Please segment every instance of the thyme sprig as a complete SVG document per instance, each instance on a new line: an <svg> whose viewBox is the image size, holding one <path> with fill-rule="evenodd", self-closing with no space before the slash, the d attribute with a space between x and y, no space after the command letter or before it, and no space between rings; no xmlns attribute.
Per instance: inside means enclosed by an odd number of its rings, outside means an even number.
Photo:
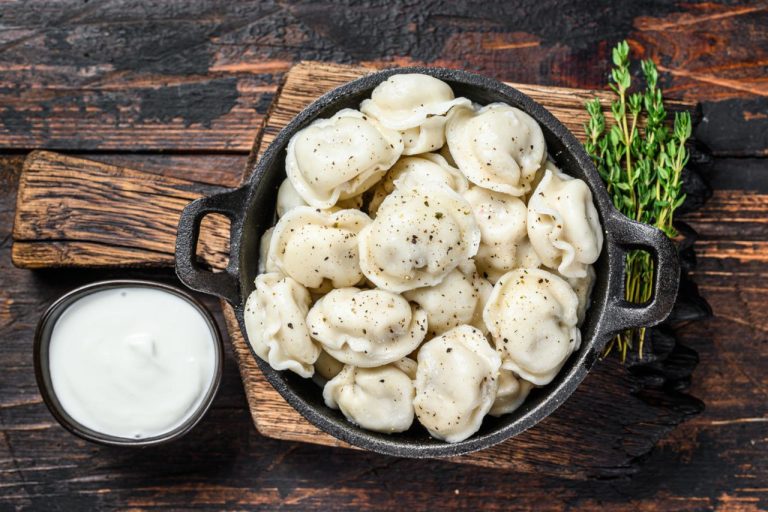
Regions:
<svg viewBox="0 0 768 512"><path fill-rule="evenodd" d="M632 219L655 226L672 238L678 235L673 225L675 210L684 202L685 196L682 192L682 171L689 158L685 145L691 134L691 118L688 112L676 112L671 127L658 83L658 72L653 60L640 61L645 84L644 91L631 91L632 79L629 60L629 45L624 40L612 50L613 65L609 85L615 96L610 105L611 121L607 120L599 97L585 104L590 119L585 125L587 136L585 146L597 168L617 209ZM644 303L650 299L652 288L653 262L647 251L632 251L627 256L625 280L625 299L634 303ZM629 350L636 347L642 359L645 334L645 327L619 333L606 348L606 355L615 348L624 360Z"/></svg>

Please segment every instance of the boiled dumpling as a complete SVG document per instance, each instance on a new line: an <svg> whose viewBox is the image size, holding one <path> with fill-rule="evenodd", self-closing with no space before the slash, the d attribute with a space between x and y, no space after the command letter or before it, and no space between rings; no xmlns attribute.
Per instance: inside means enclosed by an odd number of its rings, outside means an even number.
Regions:
<svg viewBox="0 0 768 512"><path fill-rule="evenodd" d="M446 130L446 137L451 154L457 165L470 181L479 186L514 196L522 196L530 190L530 184L546 155L546 146L542 131L536 121L523 111L502 103L493 103L475 111L469 108L454 108L449 115Z"/></svg>
<svg viewBox="0 0 768 512"><path fill-rule="evenodd" d="M444 146L445 142L445 125L447 120L445 116L434 116L427 119L420 125L400 132L403 139L404 145L403 155L415 155L435 151Z"/></svg>
<svg viewBox="0 0 768 512"><path fill-rule="evenodd" d="M411 304L400 295L382 290L363 290L356 288L343 288L334 290L318 300L310 310L306 320L312 337L320 343L325 351L340 362L366 368L380 366L401 359L415 350L425 337L427 330L427 314L420 308Z"/></svg>
<svg viewBox="0 0 768 512"><path fill-rule="evenodd" d="M309 292L293 279L276 273L260 274L255 280L256 288L249 296L246 302L244 312L244 321L248 340L256 354L277 370L290 370L305 378L311 377L314 372L313 364L318 358L320 350L310 337L305 320L310 302Z"/></svg>
<svg viewBox="0 0 768 512"><path fill-rule="evenodd" d="M292 184L290 180L286 178L281 184L278 189L276 207L277 216L281 217L290 210L298 206L307 206L306 201L298 193Z"/></svg>
<svg viewBox="0 0 768 512"><path fill-rule="evenodd" d="M326 405L335 409L339 409L350 422L372 431L387 433L402 432L409 429L413 421L414 415L413 403L416 362L406 358L377 368L360 368L347 364L344 369L324 386L323 395Z"/></svg>
<svg viewBox="0 0 768 512"><path fill-rule="evenodd" d="M484 320L491 333L496 348L502 358L502 367L537 385L546 385L553 379L572 352L580 345L580 332L577 326L578 298L568 283L553 273L540 269L518 269L503 275L494 286L483 313Z"/></svg>
<svg viewBox="0 0 768 512"><path fill-rule="evenodd" d="M399 187L383 201L373 222L361 231L359 236L360 266L365 276L379 287L390 291L401 292L416 288L435 285L460 264L476 254L480 243L480 233L467 201L446 185L431 183L427 185L410 184L406 187Z"/></svg>
<svg viewBox="0 0 768 512"><path fill-rule="evenodd" d="M563 276L577 278L586 276L588 266L597 260L602 249L603 236L597 212L594 206L590 189L584 182L561 173L555 168L548 168L532 195L528 204L527 223L528 235L532 245L544 265L550 268L558 270Z"/></svg>
<svg viewBox="0 0 768 512"><path fill-rule="evenodd" d="M451 87L444 82L432 76L421 74L407 74L403 73L392 76L377 86L373 91L370 99L364 100L361 104L361 111L374 117L383 125L388 128L398 130L405 130L419 126L433 116L445 115L455 105L469 105L470 101L465 98L455 98Z"/></svg>
<svg viewBox="0 0 768 512"><path fill-rule="evenodd" d="M482 312L483 308L492 288L492 284L477 273L472 262L468 261L462 264L451 272L437 285L408 291L402 294L409 300L418 304L426 311L428 318L428 336L432 337L443 333L462 324L469 324L484 332L488 332L482 319Z"/></svg>
<svg viewBox="0 0 768 512"><path fill-rule="evenodd" d="M468 325L461 325L425 343L419 350L416 382L415 413L420 422L434 437L450 442L459 442L474 434L480 427L483 419L494 403L498 386L498 376L501 362L498 354L490 345L481 331Z"/></svg>
<svg viewBox="0 0 768 512"><path fill-rule="evenodd" d="M286 173L297 193L311 206L324 209L334 206L339 199L344 199L361 194L375 184L389 167L394 164L403 151L403 142L400 133L387 129L371 118L356 110L343 109L329 119L319 119L295 134L288 143L286 161Z"/></svg>
<svg viewBox="0 0 768 512"><path fill-rule="evenodd" d="M404 142L403 155L414 155L438 150L445 145L445 134L446 114L452 107L459 105L470 106L470 101L465 98L455 98L452 90L447 84L436 78L421 74L402 74L393 76L375 88L370 99L364 100L360 107L363 112L377 119L383 126L399 131Z"/></svg>
<svg viewBox="0 0 768 512"><path fill-rule="evenodd" d="M525 267L538 267L541 262L528 240L526 227L527 209L524 203L519 198L480 187L474 186L462 195L470 204L481 233L481 243L475 259L478 271L485 277L494 283L505 273L516 268Z"/></svg>
<svg viewBox="0 0 768 512"><path fill-rule="evenodd" d="M495 400L489 412L493 416L499 416L510 413L520 407L524 402L533 388L533 384L518 377L512 371L503 369L499 372L499 384Z"/></svg>
<svg viewBox="0 0 768 512"><path fill-rule="evenodd" d="M320 288L327 280L335 287L351 286L360 282L363 276L359 266L358 251L358 233L372 221L365 213L358 210L343 210L333 213L304 206L299 206L290 210L278 221L270 242L266 268L271 272L278 271L293 278L301 284L310 288Z"/></svg>
<svg viewBox="0 0 768 512"><path fill-rule="evenodd" d="M591 297L594 286L594 282L596 277L595 271L592 265L586 267L586 277L576 278L561 276L572 288L576 294L578 301L577 316L579 326L583 323L587 310L591 304Z"/></svg>
<svg viewBox="0 0 768 512"><path fill-rule="evenodd" d="M274 226L265 231L260 239L259 252L259 259L257 269L259 274L262 274L266 272L267 263L269 247L271 242L272 235L274 231Z"/></svg>
<svg viewBox="0 0 768 512"><path fill-rule="evenodd" d="M278 190L276 208L277 216L281 217L290 210L298 206L308 206L302 197L296 191L289 179L285 179L281 184ZM341 199L337 201L335 206L327 209L328 211L335 212L344 209L360 209L363 204L363 196L361 194L345 199Z"/></svg>
<svg viewBox="0 0 768 512"><path fill-rule="evenodd" d="M433 183L443 184L460 193L466 191L469 185L467 180L458 169L452 166L439 154L428 153L414 157L401 158L387 173L383 179L377 184L368 207L368 212L374 216L384 199L395 190L399 184L418 186Z"/></svg>

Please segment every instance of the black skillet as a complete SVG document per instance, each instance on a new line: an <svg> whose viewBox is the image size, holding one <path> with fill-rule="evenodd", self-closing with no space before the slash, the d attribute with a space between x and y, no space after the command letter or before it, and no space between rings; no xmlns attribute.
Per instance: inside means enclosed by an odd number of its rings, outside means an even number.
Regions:
<svg viewBox="0 0 768 512"><path fill-rule="evenodd" d="M237 189L197 200L186 207L179 222L176 251L176 273L189 288L222 297L234 306L241 330L245 334L242 305L254 287L261 234L273 224L277 188L285 177L284 163L285 149L291 137L316 118L329 117L342 108L357 108L379 83L397 73L425 73L447 82L458 96L463 96L481 104L503 102L526 111L541 125L550 155L564 172L585 181L591 189L604 231L605 241L601 256L595 266L597 277L591 305L582 328L582 346L569 359L552 383L532 392L527 401L516 411L500 418L486 417L480 430L465 441L451 444L431 438L425 430L416 424L407 432L389 435L364 430L349 423L340 412L325 406L320 388L313 382L286 371L276 371L253 354L267 379L291 405L314 425L343 441L361 448L391 455L415 458L453 456L489 447L524 431L550 414L569 397L584 378L605 345L615 333L627 328L653 325L665 319L675 302L679 278L679 265L674 244L659 230L630 220L615 209L591 160L573 134L542 106L519 91L495 80L458 70L412 67L375 72L329 92L307 107L282 130L257 163L247 184ZM195 253L201 219L211 213L224 214L231 222L229 266L222 273L211 273L197 263ZM653 295L647 304L635 305L623 300L624 261L627 250L643 248L652 254L656 271L653 284Z"/></svg>

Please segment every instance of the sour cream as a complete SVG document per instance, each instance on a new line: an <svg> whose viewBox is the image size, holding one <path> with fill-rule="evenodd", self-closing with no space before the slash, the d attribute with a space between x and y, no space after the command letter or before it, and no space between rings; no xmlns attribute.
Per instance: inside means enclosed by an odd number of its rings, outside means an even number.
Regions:
<svg viewBox="0 0 768 512"><path fill-rule="evenodd" d="M68 306L54 324L49 345L49 367L53 392L64 410L78 423L100 433L127 439L142 439L156 437L174 430L197 411L214 381L217 363L216 338L205 318L197 308L181 297L161 289L129 285L124 287L102 290L87 295Z"/></svg>

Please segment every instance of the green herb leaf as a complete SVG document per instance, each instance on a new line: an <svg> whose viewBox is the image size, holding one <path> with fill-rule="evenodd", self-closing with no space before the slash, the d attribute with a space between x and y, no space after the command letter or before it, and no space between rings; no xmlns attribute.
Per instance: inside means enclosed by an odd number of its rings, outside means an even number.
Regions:
<svg viewBox="0 0 768 512"><path fill-rule="evenodd" d="M584 104L590 119L584 126L588 139L585 145L611 195L614 206L630 218L653 225L670 236L677 236L673 224L675 210L683 204L685 196L682 192L682 171L689 158L685 145L693 130L689 112L676 112L672 123L664 106L662 90L658 86L658 70L652 59L641 61L642 74L645 82L645 90L630 92L632 76L629 64L629 44L624 40L611 51L613 65L608 86L616 96L609 106L613 122L608 126L601 101L597 98ZM653 261L648 253L639 250L628 253L626 264L625 297L629 302L642 303L650 299L653 273ZM624 359L629 349L636 349L642 358L645 327L620 333L608 346L606 354L615 348Z"/></svg>

